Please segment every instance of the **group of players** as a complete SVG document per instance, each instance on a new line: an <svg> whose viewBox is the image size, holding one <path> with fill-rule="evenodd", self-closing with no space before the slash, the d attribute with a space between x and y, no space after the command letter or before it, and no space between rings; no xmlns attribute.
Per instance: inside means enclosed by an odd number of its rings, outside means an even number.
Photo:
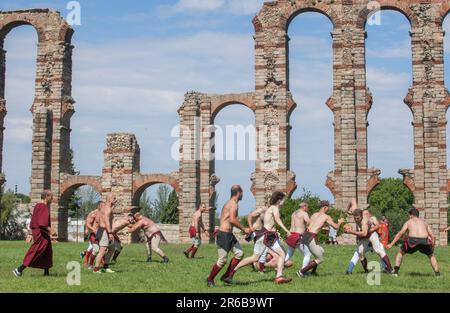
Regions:
<svg viewBox="0 0 450 313"><path fill-rule="evenodd" d="M320 245L317 238L318 233L326 226L338 229L345 223L345 219L341 218L336 222L327 214L330 206L328 201L321 201L319 211L309 216L307 203L301 203L299 209L294 212L291 217L291 228L287 229L280 217L280 209L285 199L285 194L277 191L272 194L266 206L258 208L247 216L248 227L243 226L238 219L238 204L243 196L243 190L238 184L231 188L231 198L224 206L221 212L219 228L215 235L218 256L218 260L213 266L206 281L208 287L213 287L215 278L227 263L227 256L231 250L234 255L220 280L227 284L231 284L235 275L240 268L252 264L256 270L263 272L267 265L276 267L276 274L274 282L278 284L288 283L292 280L284 276L283 272L285 267L293 266L291 259L296 249L303 254L302 266L297 272L298 277L302 278L308 275L316 275L317 268L324 260L324 250ZM379 255L385 272L397 276L402 262L403 256L418 251L428 256L436 276L440 276L439 267L434 252L435 237L429 225L420 217L417 209L413 208L409 210L409 218L400 231L386 248L391 249L403 235L408 233L396 257L394 269L380 241L378 231L380 224L375 216L371 215L368 209L360 210L354 198L348 205L347 214L352 216L356 225L355 231L350 224L344 224L344 233L356 236L356 250L345 273L350 275L359 259L365 272L369 272L366 256L366 252L373 251ZM184 253L188 258L190 250L194 256L198 248L199 237L202 229L198 220L202 213L207 209L203 203L195 214L190 230L193 241L192 247ZM253 255L243 259L243 251L238 240L233 233L234 226L246 234L246 241L254 241ZM286 232L288 249L286 253L281 242L276 225Z"/></svg>
<svg viewBox="0 0 450 313"><path fill-rule="evenodd" d="M143 230L145 236L147 252L147 262L152 262L152 250L162 258L163 263L168 263L169 259L160 247L161 241L167 241L155 222L139 213L131 213L124 217L115 220L113 210L116 203L116 198L114 194L108 194L105 201L99 201L95 210L88 214L86 220L86 228L85 232L89 239L89 245L87 249L79 254L85 259L85 266L93 270L93 273L115 273L109 266L110 263L115 263L122 249L122 245L118 233L124 231L129 233L133 233L141 229Z"/></svg>
<svg viewBox="0 0 450 313"><path fill-rule="evenodd" d="M228 262L228 255L231 250L234 255L221 279L224 283L231 284L238 270L248 265L253 265L254 269L260 272L264 272L265 267L273 267L277 269L274 282L278 284L288 283L292 280L284 276L284 268L294 265L291 259L297 249L303 254L303 262L296 274L301 278L310 275L316 275L317 268L324 260L324 250L320 245L317 238L320 231L326 226L338 230L345 221L342 217L336 223L328 213L330 205L327 201L321 201L319 211L309 216L307 203L301 203L298 209L291 215L291 228L287 229L280 217L280 210L285 199L285 194L279 191L274 192L264 207L257 208L247 216L248 227L243 226L238 219L238 204L243 196L243 190L238 184L231 188L231 197L224 206L221 211L219 228L214 233L218 256L218 260L213 266L207 279L207 286L214 287L214 279ZM413 208L409 210L409 218L390 244L382 245L378 233L380 222L366 209L359 209L355 198L348 204L347 213L352 216L356 226L355 231L350 224L345 224L343 228L345 233L356 237L356 250L346 270L346 274L351 274L359 259L365 272L368 272L366 253L372 251L379 255L385 272L398 276L403 256L418 251L428 256L435 275L440 277L439 266L434 253L435 237L429 225L420 217L417 209ZM88 214L86 221L86 233L89 239L89 248L81 254L86 259L85 264L96 273L115 273L108 265L116 261L122 249L119 232L133 233L142 229L146 240L147 254L147 262L152 262L152 250L162 258L164 264L170 261L160 247L161 241L166 241L155 222L139 213L132 213L114 220L114 208L116 200L115 194L108 194L104 201L99 201L96 209ZM21 277L24 270L29 267L44 269L44 275L49 276L49 270L53 265L51 238L52 233L49 207L53 200L53 193L49 190L44 190L41 196L41 201L35 205L30 225L33 241L24 258L22 264L13 270L15 277ZM194 213L188 230L193 243L183 254L188 258L194 258L201 244L201 233L209 234L202 221L202 215L210 209L205 204L201 204ZM243 259L243 250L233 232L233 228L238 228L246 234L246 240L254 242L253 255ZM393 268L384 248L390 249L407 233L397 255ZM287 235L288 252L284 249L276 226L280 227ZM449 231L449 227L442 231Z"/></svg>

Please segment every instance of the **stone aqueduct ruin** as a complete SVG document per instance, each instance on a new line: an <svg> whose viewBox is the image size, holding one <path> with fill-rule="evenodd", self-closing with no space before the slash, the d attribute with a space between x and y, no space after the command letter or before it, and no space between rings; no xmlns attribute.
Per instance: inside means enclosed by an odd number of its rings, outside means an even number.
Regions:
<svg viewBox="0 0 450 313"><path fill-rule="evenodd" d="M216 185L220 179L214 175L214 161L185 157L195 154L197 145L204 145L214 134L210 127L217 112L227 105L238 103L249 107L255 114L257 138L270 138L257 141L257 151L264 157L257 159L255 170L251 177L253 194L257 205L263 204L266 195L276 189L291 193L296 189L295 174L289 170L289 118L296 105L289 90L288 29L290 21L301 12L312 11L326 15L333 22L333 92L326 103L334 115L334 167L326 179L326 184L334 196L336 206L342 209L351 198L356 197L360 205L367 204L368 193L378 184L380 171L367 166L367 117L372 104L371 92L366 83L365 44L365 25L370 12L366 0L281 0L266 3L253 21L255 32L255 90L251 93L216 95L193 92L187 93L179 110L180 124L192 130L200 126L205 131L199 139L181 132L179 171L169 174L140 174L140 149L133 134L109 134L104 152L104 166L101 176L72 176L67 174L69 166L70 124L75 102L71 95L72 49L71 39L73 30L58 13L47 9L37 9L7 12L0 12L0 143L3 148L3 125L6 112L5 89L5 53L2 42L12 28L25 24L33 25L38 34L38 47L35 96L31 109L33 121L31 192L32 202L38 201L41 190L49 187L55 194L51 217L61 241L67 238L67 199L76 188L83 185L90 185L102 193L113 192L118 195L120 210L116 213L125 213L137 205L140 195L145 188L156 183L169 183L178 193L180 200L180 240L187 240L186 229L192 212L200 200L213 205ZM413 118L414 148L414 168L400 170L406 185L414 194L416 206L432 225L441 246L447 244L447 235L438 231L447 224L447 196L450 190L446 157L446 112L450 102L450 95L444 85L444 33L442 23L450 8L450 0L378 0L381 8L399 11L407 17L411 25L413 83L409 90L405 90L405 103L411 110ZM266 134L275 128L280 131L276 141ZM213 212L208 219L209 228L213 226Z"/></svg>

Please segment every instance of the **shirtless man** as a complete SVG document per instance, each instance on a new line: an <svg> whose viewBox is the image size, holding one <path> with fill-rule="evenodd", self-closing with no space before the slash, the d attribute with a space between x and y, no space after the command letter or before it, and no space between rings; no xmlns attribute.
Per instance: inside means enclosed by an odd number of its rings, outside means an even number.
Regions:
<svg viewBox="0 0 450 313"><path fill-rule="evenodd" d="M98 242L96 238L96 233L98 229L98 222L95 217L99 214L100 205L104 202L100 200L97 204L96 208L87 215L85 223L85 234L88 236L89 244L88 248L83 252L81 254L83 258L85 255L85 261L84 265L91 269L92 269L96 256L99 252L99 246Z"/></svg>
<svg viewBox="0 0 450 313"><path fill-rule="evenodd" d="M440 276L439 267L438 263L434 254L435 237L430 227L423 219L419 218L419 211L415 208L411 208L409 211L409 219L398 233L393 240L386 248L391 249L401 237L408 231L408 236L404 237L404 241L396 257L395 271L395 275L398 275L403 257L406 253L412 254L418 251L428 256L432 267L436 276Z"/></svg>
<svg viewBox="0 0 450 313"><path fill-rule="evenodd" d="M368 273L368 269L367 267L368 263L365 255L367 252L372 250L377 253L386 267L387 273L393 273L393 271L389 258L386 253L384 248L379 239L378 230L380 226L378 221L374 215L373 217L367 209L363 211L357 208L352 210L357 229L354 231L351 227L346 225L344 231L349 234L355 235L357 240L357 248L355 253L351 260L345 274L351 274L354 267L359 258L365 272ZM356 199L352 199L352 206L356 207Z"/></svg>
<svg viewBox="0 0 450 313"><path fill-rule="evenodd" d="M136 221L134 218L133 214L128 214L128 215L117 220L113 223L112 233L114 238L112 244L112 248L110 248L114 251L111 262L116 262L119 255L122 250L121 240L120 239L118 235L118 232L122 230L126 227L131 227L134 223L135 225Z"/></svg>
<svg viewBox="0 0 450 313"><path fill-rule="evenodd" d="M103 271L109 273L115 273L109 268L108 261L113 252L111 244L114 239L112 232L112 225L114 217L113 208L116 202L116 198L114 194L108 194L106 197L106 201L100 205L99 212L96 216L96 220L98 221L98 228L96 236L100 247L99 252L95 260L95 266L93 270L94 273L101 273L100 266L104 258L105 261L103 265Z"/></svg>
<svg viewBox="0 0 450 313"><path fill-rule="evenodd" d="M314 269L324 261L323 256L324 250L318 243L317 239L317 235L320 231L326 224L335 228L339 229L340 225L346 221L342 217L336 224L331 217L327 213L329 210L329 201L321 201L319 207L320 205L320 210L311 216L308 228L303 234L301 239L301 243L307 246L311 253L315 258L315 260L311 261L308 265L297 272L298 277L304 277L307 272Z"/></svg>
<svg viewBox="0 0 450 313"><path fill-rule="evenodd" d="M307 203L302 202L304 203L300 203L299 209L294 212L291 216L291 230L290 228L291 236L287 236L286 242L288 245L288 252L286 256L285 261L286 262L291 259L297 248L303 255L303 259L302 268L306 267L309 263L311 254L307 246L300 242L302 234L305 232L306 228L309 223L310 219L308 213L309 208Z"/></svg>
<svg viewBox="0 0 450 313"><path fill-rule="evenodd" d="M292 280L283 276L284 264L285 264L284 260L286 255L284 250L279 240L278 234L274 224L279 225L287 234L289 236L291 235L290 231L285 226L281 220L280 215L279 208L282 204L285 197L284 193L275 190L270 200L270 207L265 210L262 215L264 229L263 236L263 245L274 251L279 256L277 264L277 273L274 282L278 284L290 282ZM260 253L249 258L245 259L238 264L234 270L232 270L228 276L224 278L224 282L231 283L233 276L239 268L250 264L259 259ZM262 253L264 250L259 249Z"/></svg>
<svg viewBox="0 0 450 313"><path fill-rule="evenodd" d="M202 231L209 236L209 232L205 228L202 219L202 214L208 212L209 210L205 203L201 203L193 215L191 225L190 223L189 232L190 238L192 239L193 243L190 248L183 252L186 258L194 258L197 251L201 244L201 237Z"/></svg>
<svg viewBox="0 0 450 313"><path fill-rule="evenodd" d="M246 234L250 234L250 229L243 226L238 219L238 204L241 199L242 201L243 193L242 188L238 185L234 185L231 189L231 198L224 206L221 212L219 229L216 236L216 244L218 252L218 260L213 266L207 280L207 287L214 287L214 279L221 270L226 265L229 251L233 250L234 256L229 265L226 272L220 280L224 280L235 268L243 257L243 251L238 241L233 233L233 227L237 227Z"/></svg>
<svg viewBox="0 0 450 313"><path fill-rule="evenodd" d="M152 262L152 250L156 253L163 259L163 263L167 264L169 262L169 258L165 255L164 251L160 247L161 241L166 242L167 241L155 222L149 218L144 216L139 213L135 213L133 218L137 221L133 226L128 229L128 232L132 233L142 228L147 241L146 240L147 256L147 262L150 263Z"/></svg>
<svg viewBox="0 0 450 313"><path fill-rule="evenodd" d="M225 277L224 281L228 283L232 282L232 276L238 269L251 264L258 262L260 259L259 266L259 271L261 272L264 270L265 262L261 262L261 256L266 253L268 253L268 249L264 243L264 235L266 230L263 226L263 221L264 213L267 211L268 207L260 207L248 214L247 219L248 225L253 225L249 228L251 233L247 236L246 240L251 241L249 240L254 240L254 248L253 255L249 257L242 259L238 264L230 275L231 277Z"/></svg>

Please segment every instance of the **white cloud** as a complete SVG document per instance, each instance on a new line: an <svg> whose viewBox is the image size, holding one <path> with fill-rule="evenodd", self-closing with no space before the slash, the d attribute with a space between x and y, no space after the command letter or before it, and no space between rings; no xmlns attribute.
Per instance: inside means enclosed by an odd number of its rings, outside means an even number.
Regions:
<svg viewBox="0 0 450 313"><path fill-rule="evenodd" d="M5 140L7 144L10 142L16 144L27 143L31 143L32 137L32 121L31 117L29 118L7 118L5 122Z"/></svg>
<svg viewBox="0 0 450 313"><path fill-rule="evenodd" d="M162 5L158 7L158 12L161 17L167 17L178 13L191 12L220 12L235 15L249 15L258 13L262 6L265 0L180 0L173 5Z"/></svg>

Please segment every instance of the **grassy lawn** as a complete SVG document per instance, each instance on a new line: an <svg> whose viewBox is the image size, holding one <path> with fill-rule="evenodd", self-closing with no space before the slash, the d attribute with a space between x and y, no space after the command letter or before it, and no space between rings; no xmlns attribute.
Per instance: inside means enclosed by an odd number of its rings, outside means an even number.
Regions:
<svg viewBox="0 0 450 313"><path fill-rule="evenodd" d="M263 275L254 272L249 268L242 269L235 275L235 284L231 286L224 286L217 277L215 289L206 288L205 280L213 263L216 261L217 255L214 245L203 245L197 254L198 258L193 260L187 260L181 252L188 245L162 245L171 262L167 265L160 263L159 257L155 256L155 262L147 265L144 245L134 244L125 247L116 265L112 266L116 273L95 275L86 269L81 268L81 284L77 286L69 286L66 282L67 269L66 264L71 261L80 261L79 252L84 249L85 244L60 243L54 245L54 266L49 277L42 277L42 270L27 269L22 278L14 278L11 269L20 264L28 246L25 242L0 242L0 292L165 292L179 292L183 293L202 292L287 292L450 292L450 266L448 262L450 255L450 247L436 248L436 255L440 264L442 277L435 278L426 256L420 254L406 255L399 277L393 277L385 274L381 275L381 285L369 286L359 264L355 267L354 275L348 276L343 274L354 250L352 246L325 246L325 263L320 266L318 271L320 276L300 279L294 274L301 258L297 251L294 257L295 267L286 270L286 275L294 280L288 285L275 285L272 281L275 274L272 270ZM396 248L388 253L393 264L397 250ZM253 246L245 245L246 256L251 254ZM378 259L375 254L368 254L369 261Z"/></svg>

